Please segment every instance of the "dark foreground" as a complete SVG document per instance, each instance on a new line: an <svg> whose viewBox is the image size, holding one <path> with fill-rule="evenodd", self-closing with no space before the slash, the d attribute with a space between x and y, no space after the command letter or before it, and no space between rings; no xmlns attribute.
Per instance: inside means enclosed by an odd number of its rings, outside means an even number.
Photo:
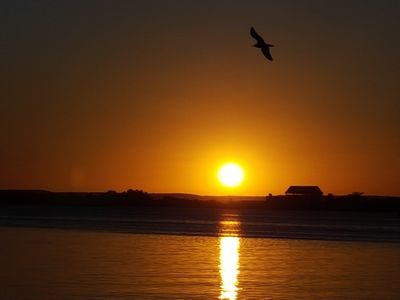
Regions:
<svg viewBox="0 0 400 300"><path fill-rule="evenodd" d="M62 194L42 192L29 193L30 197L2 198L0 206L0 299L46 300L51 299L225 299L233 300L248 299L397 299L400 294L400 219L396 210L369 211L305 208L284 209L285 206L271 207L268 201L227 203L161 197L155 199L140 191L133 191L133 194Z"/></svg>
<svg viewBox="0 0 400 300"><path fill-rule="evenodd" d="M201 196L189 194L150 194L141 190L130 190L118 193L114 191L102 192L51 192L43 190L0 190L0 207L3 205L34 205L55 206L60 205L64 206L119 207L152 207L161 208L165 207L208 208L240 208L238 209L251 208L261 210L289 210L312 211L342 211L397 212L400 217L400 197L386 196L363 196L362 193L355 193L348 195L337 196L329 194L324 196L302 195L284 195L260 197L243 197Z"/></svg>
<svg viewBox="0 0 400 300"><path fill-rule="evenodd" d="M138 194L127 195L109 199L107 194L65 194L49 193L44 196L37 192L36 197L2 200L0 207L0 226L15 227L73 229L122 233L155 234L211 236L220 236L222 227L225 234L233 234L244 237L257 237L326 240L389 242L400 242L400 218L396 210L388 211L371 211L299 209L284 210L282 206L278 209L269 208L267 201L228 203L221 203L214 201L206 201L169 198L153 199L143 192L135 192Z"/></svg>

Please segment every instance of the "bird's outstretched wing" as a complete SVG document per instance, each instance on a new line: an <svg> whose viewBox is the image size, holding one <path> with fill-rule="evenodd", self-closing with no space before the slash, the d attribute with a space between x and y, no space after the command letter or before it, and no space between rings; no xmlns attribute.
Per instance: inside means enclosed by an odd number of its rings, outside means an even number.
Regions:
<svg viewBox="0 0 400 300"><path fill-rule="evenodd" d="M263 47L261 50L264 55L268 60L273 61L273 59L269 49L269 47Z"/></svg>
<svg viewBox="0 0 400 300"><path fill-rule="evenodd" d="M263 43L264 41L262 37L257 33L253 27L251 27L250 32L250 33L253 38L257 40L257 42Z"/></svg>

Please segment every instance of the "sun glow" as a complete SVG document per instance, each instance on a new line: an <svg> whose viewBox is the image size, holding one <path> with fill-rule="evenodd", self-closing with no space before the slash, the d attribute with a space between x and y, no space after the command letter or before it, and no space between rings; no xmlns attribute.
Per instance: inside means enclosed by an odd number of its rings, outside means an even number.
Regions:
<svg viewBox="0 0 400 300"><path fill-rule="evenodd" d="M218 174L218 178L222 185L226 186L227 187L235 187L241 184L244 178L244 174L243 170L238 164L234 163L230 162L232 163L227 163L222 166L219 170Z"/></svg>

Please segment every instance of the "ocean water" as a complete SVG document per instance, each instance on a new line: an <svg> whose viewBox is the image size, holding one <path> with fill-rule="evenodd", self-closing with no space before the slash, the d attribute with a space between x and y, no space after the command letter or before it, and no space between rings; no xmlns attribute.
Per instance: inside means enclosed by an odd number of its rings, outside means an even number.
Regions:
<svg viewBox="0 0 400 300"><path fill-rule="evenodd" d="M94 207L36 206L10 207L2 206L0 210L0 227L51 228L101 231L119 233L131 233L206 236L218 236L231 233L243 237L276 238L353 241L392 242L400 243L400 216L396 213L338 212L328 211L272 211L256 209L216 209L204 207L180 208L159 207L155 208L121 207ZM236 225L228 226L229 222Z"/></svg>
<svg viewBox="0 0 400 300"><path fill-rule="evenodd" d="M219 211L199 219L198 214L173 215L156 213L128 219L120 214L99 216L96 212L90 217L54 213L38 216L3 214L0 218L0 299L227 299L400 299L400 243L394 241L399 238L396 217L383 215L342 215L338 216L327 214L271 213L268 218L255 215L244 217L245 212Z"/></svg>

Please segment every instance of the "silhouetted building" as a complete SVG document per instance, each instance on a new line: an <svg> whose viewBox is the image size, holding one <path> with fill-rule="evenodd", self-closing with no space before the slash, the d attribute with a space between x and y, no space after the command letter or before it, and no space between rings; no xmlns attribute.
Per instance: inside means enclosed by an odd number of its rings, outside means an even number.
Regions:
<svg viewBox="0 0 400 300"><path fill-rule="evenodd" d="M285 193L286 195L295 196L299 196L318 197L322 197L323 193L319 187L317 186L290 186Z"/></svg>

